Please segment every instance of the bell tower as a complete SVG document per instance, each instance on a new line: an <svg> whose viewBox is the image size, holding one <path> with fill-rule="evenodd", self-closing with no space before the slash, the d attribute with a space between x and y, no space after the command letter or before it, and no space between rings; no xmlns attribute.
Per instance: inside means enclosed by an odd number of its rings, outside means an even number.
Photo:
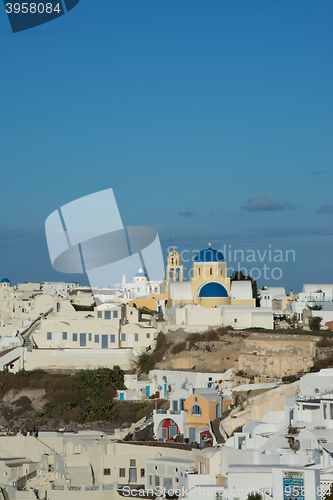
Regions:
<svg viewBox="0 0 333 500"><path fill-rule="evenodd" d="M174 248L169 254L167 258L166 278L166 282L170 282L171 281L169 280L182 282L183 280L183 267L181 263L181 259L180 254L176 251L174 246Z"/></svg>

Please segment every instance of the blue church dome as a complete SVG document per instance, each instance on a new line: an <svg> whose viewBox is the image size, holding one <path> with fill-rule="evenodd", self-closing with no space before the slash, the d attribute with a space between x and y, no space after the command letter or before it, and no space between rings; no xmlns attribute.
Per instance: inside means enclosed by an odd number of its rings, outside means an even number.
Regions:
<svg viewBox="0 0 333 500"><path fill-rule="evenodd" d="M1 283L10 283L10 280L7 278L3 278L1 281Z"/></svg>
<svg viewBox="0 0 333 500"><path fill-rule="evenodd" d="M224 262L224 257L222 253L222 252L215 250L210 247L206 248L208 249L203 250L196 254L194 258L194 262Z"/></svg>
<svg viewBox="0 0 333 500"><path fill-rule="evenodd" d="M138 273L135 274L135 277L147 277L147 273L145 272L146 271L140 268L138 272Z"/></svg>
<svg viewBox="0 0 333 500"><path fill-rule="evenodd" d="M222 284L215 282L211 282L204 284L200 290L199 295L199 297L204 298L226 298L228 297L228 293L226 289Z"/></svg>

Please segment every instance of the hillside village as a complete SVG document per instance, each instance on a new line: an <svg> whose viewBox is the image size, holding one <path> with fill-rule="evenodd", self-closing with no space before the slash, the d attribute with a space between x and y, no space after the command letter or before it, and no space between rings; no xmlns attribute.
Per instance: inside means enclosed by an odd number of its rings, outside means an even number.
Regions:
<svg viewBox="0 0 333 500"><path fill-rule="evenodd" d="M253 282L242 275L232 281L227 275L224 254L209 247L195 255L191 280L184 281L180 254L173 249L168 256L165 281L151 283L145 270L140 269L130 284L125 278L111 289L95 289L64 282L20 283L13 287L8 278L2 279L0 289L0 426L0 486L3 499L96 499L128 497L161 498L203 498L247 500L251 491L263 499L284 499L282 491L285 486L304 488L302 499L323 498L333 481L333 284L304 284L302 293L287 293L283 287L255 289Z"/></svg>

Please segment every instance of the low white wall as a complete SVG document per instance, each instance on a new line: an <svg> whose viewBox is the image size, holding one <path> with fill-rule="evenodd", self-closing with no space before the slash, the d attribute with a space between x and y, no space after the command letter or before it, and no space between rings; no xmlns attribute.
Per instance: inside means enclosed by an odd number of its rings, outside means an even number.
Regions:
<svg viewBox="0 0 333 500"><path fill-rule="evenodd" d="M92 369L100 367L108 367L112 368L114 365L118 365L124 370L128 370L132 368L134 357L132 349L88 349L86 350L82 349L34 349L25 353L25 358L24 367L26 370L41 369L59 369L63 368L82 369Z"/></svg>
<svg viewBox="0 0 333 500"><path fill-rule="evenodd" d="M156 325L157 329L163 333L167 333L170 331L175 331L179 329L181 329L188 333L204 332L208 330L212 327L208 325L202 326L204 325L194 325L176 324L172 324L158 323L157 321Z"/></svg>

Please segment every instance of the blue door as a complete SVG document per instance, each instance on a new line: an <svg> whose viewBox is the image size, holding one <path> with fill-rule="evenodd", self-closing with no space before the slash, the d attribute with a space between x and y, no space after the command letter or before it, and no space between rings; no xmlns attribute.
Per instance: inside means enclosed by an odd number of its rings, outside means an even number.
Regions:
<svg viewBox="0 0 333 500"><path fill-rule="evenodd" d="M80 346L82 347L86 347L86 333L80 333Z"/></svg>
<svg viewBox="0 0 333 500"><path fill-rule="evenodd" d="M108 335L102 335L102 348L106 349L107 347L108 349Z"/></svg>
<svg viewBox="0 0 333 500"><path fill-rule="evenodd" d="M124 393L120 393L119 395L119 399L122 400L124 400Z"/></svg>
<svg viewBox="0 0 333 500"><path fill-rule="evenodd" d="M164 396L166 399L167 394L166 387L166 383L164 386Z"/></svg>
<svg viewBox="0 0 333 500"><path fill-rule="evenodd" d="M189 427L189 442L192 443L190 442L195 442L195 432L196 428L194 427Z"/></svg>
<svg viewBox="0 0 333 500"><path fill-rule="evenodd" d="M146 396L147 398L150 397L150 386L146 386Z"/></svg>

